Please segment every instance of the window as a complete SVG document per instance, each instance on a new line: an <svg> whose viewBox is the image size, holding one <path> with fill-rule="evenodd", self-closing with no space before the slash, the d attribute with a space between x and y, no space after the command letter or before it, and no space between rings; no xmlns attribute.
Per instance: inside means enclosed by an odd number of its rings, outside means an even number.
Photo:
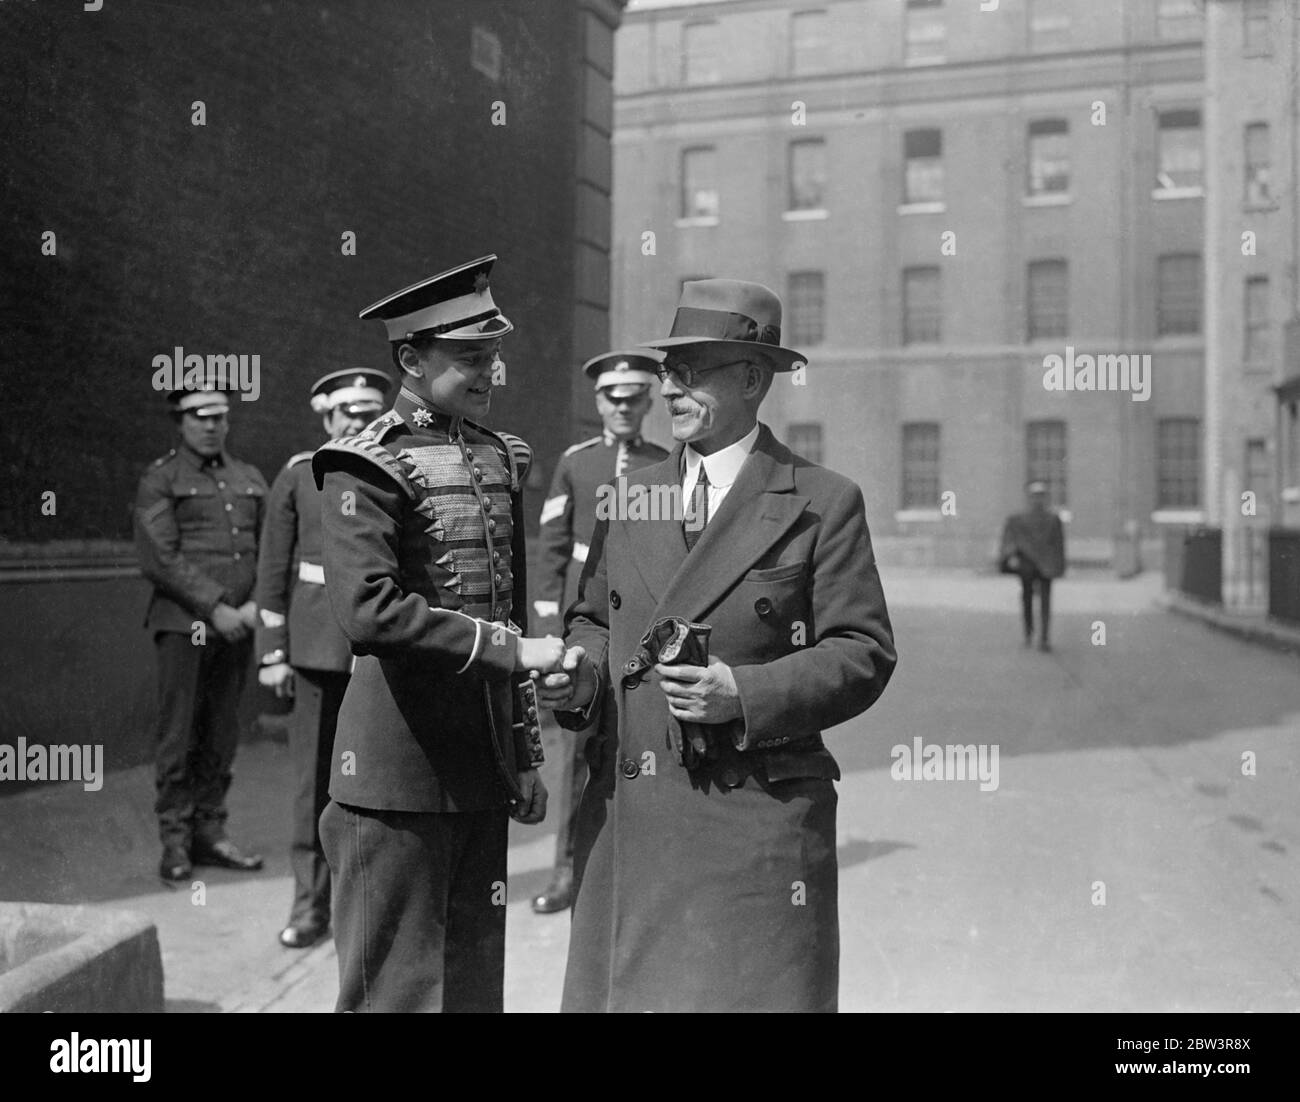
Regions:
<svg viewBox="0 0 1300 1102"><path fill-rule="evenodd" d="M1067 501L1066 458L1066 426L1064 421L1032 421L1026 424L1026 482L1041 481L1047 484L1049 504L1055 508L1064 507Z"/></svg>
<svg viewBox="0 0 1300 1102"><path fill-rule="evenodd" d="M499 39L495 33L479 25L474 25L471 30L471 66L494 81L500 80L501 68L501 49Z"/></svg>
<svg viewBox="0 0 1300 1102"><path fill-rule="evenodd" d="M905 62L909 64L941 63L945 56L946 31L941 0L907 0L904 53Z"/></svg>
<svg viewBox="0 0 1300 1102"><path fill-rule="evenodd" d="M937 266L906 268L903 273L903 344L934 343L941 341L940 271Z"/></svg>
<svg viewBox="0 0 1300 1102"><path fill-rule="evenodd" d="M1157 37L1164 39L1200 39L1203 35L1203 0L1158 0L1157 13Z"/></svg>
<svg viewBox="0 0 1300 1102"><path fill-rule="evenodd" d="M1246 365L1265 366L1270 364L1272 352L1271 329L1269 319L1270 310L1269 295L1270 286L1268 276L1254 276L1246 279L1244 305L1244 361Z"/></svg>
<svg viewBox="0 0 1300 1102"><path fill-rule="evenodd" d="M825 173L825 142L820 139L793 141L789 146L789 210L818 210L824 207Z"/></svg>
<svg viewBox="0 0 1300 1102"><path fill-rule="evenodd" d="M1200 423L1198 418L1165 418L1157 422L1157 474L1156 503L1158 509L1196 509L1199 505L1200 450Z"/></svg>
<svg viewBox="0 0 1300 1102"><path fill-rule="evenodd" d="M1244 489L1253 491L1262 503L1273 497L1273 467L1269 457L1267 440L1260 438L1250 438L1245 441L1245 463L1246 483Z"/></svg>
<svg viewBox="0 0 1300 1102"><path fill-rule="evenodd" d="M1027 279L1027 339L1031 341L1044 338L1063 337L1068 333L1068 266L1064 259L1032 261L1028 266Z"/></svg>
<svg viewBox="0 0 1300 1102"><path fill-rule="evenodd" d="M1202 188L1201 111L1194 109L1162 111L1159 115L1158 140L1158 165L1156 189L1165 191Z"/></svg>
<svg viewBox="0 0 1300 1102"><path fill-rule="evenodd" d="M1245 127L1245 188L1244 201L1247 206L1268 206L1271 201L1270 183L1271 167L1271 143L1269 126L1265 123L1255 123Z"/></svg>
<svg viewBox="0 0 1300 1102"><path fill-rule="evenodd" d="M719 194L716 181L715 150L711 147L699 147L682 150L682 175L681 216L686 219L717 219L719 214Z"/></svg>
<svg viewBox="0 0 1300 1102"><path fill-rule="evenodd" d="M814 463L820 464L824 462L823 455L823 432L821 423L793 423L788 426L787 435L787 445L792 452Z"/></svg>
<svg viewBox="0 0 1300 1102"><path fill-rule="evenodd" d="M1063 119L1045 119L1031 122L1028 129L1028 168L1027 193L1032 196L1050 194L1068 193L1070 188L1070 165L1068 123Z"/></svg>
<svg viewBox="0 0 1300 1102"><path fill-rule="evenodd" d="M712 22L698 22L685 24L683 28L682 75L683 82L687 84L715 83L720 79L717 66L718 42L718 25Z"/></svg>
<svg viewBox="0 0 1300 1102"><path fill-rule="evenodd" d="M787 288L788 316L788 338L795 347L821 344L824 338L824 274L819 271L790 272Z"/></svg>
<svg viewBox="0 0 1300 1102"><path fill-rule="evenodd" d="M939 129L908 130L904 135L904 147L905 169L903 202L907 204L928 203L942 203L944 195L944 174L942 156L942 135Z"/></svg>
<svg viewBox="0 0 1300 1102"><path fill-rule="evenodd" d="M1173 254L1159 257L1157 272L1157 335L1195 334L1201 332L1201 258L1199 254Z"/></svg>
<svg viewBox="0 0 1300 1102"><path fill-rule="evenodd" d="M902 428L902 474L901 505L902 509L938 509L940 496L939 469L940 425L933 422L905 423Z"/></svg>
<svg viewBox="0 0 1300 1102"><path fill-rule="evenodd" d="M1270 0L1245 0L1243 7L1243 52L1249 54L1268 54L1272 53L1270 27Z"/></svg>
<svg viewBox="0 0 1300 1102"><path fill-rule="evenodd" d="M826 71L826 13L822 11L804 11L794 13L791 22L791 43L790 70L793 75L820 73Z"/></svg>
<svg viewBox="0 0 1300 1102"><path fill-rule="evenodd" d="M1071 22L1069 6L1071 0L1030 0L1030 50L1038 50L1058 48L1068 45Z"/></svg>

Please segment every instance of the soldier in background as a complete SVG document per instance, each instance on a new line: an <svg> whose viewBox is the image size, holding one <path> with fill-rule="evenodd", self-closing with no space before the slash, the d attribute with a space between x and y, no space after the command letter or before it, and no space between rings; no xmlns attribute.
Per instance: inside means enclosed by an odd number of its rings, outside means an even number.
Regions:
<svg viewBox="0 0 1300 1102"><path fill-rule="evenodd" d="M328 800L329 771L338 713L353 662L348 642L333 617L324 586L319 495L311 475L312 450L292 456L271 487L259 556L257 578L259 682L281 697L294 697L289 727L289 748L295 782L291 858L295 887L289 921L278 937L286 948L306 948L319 941L329 928L330 874L318 837L317 821ZM352 368L329 373L311 387L311 408L321 415L329 440L353 436L380 413L393 381L380 371Z"/></svg>
<svg viewBox="0 0 1300 1102"><path fill-rule="evenodd" d="M558 630L558 615L576 592L576 582L587 556L596 520L596 504L600 486L613 485L620 476L664 459L669 452L640 438L641 425L651 403L651 388L657 381L656 371L663 354L648 349L609 352L589 360L581 369L594 382L596 406L604 426L602 434L568 448L557 464L541 515L542 552L534 611L547 631ZM567 910L572 901L576 813L588 770L581 749L592 731L561 732L561 773L557 804L557 834L554 872L550 886L531 901L534 912L541 914Z"/></svg>
<svg viewBox="0 0 1300 1102"><path fill-rule="evenodd" d="M186 880L195 864L241 870L261 869L262 857L245 855L225 836L226 800L238 738L238 704L250 663L256 608L253 598L258 536L262 523L267 486L258 469L226 453L229 402L222 392L181 390L168 395L181 437L179 446L151 464L140 480L134 511L135 539L143 575L155 586L145 623L157 647L160 693L155 805L163 848L160 872L165 880Z"/></svg>

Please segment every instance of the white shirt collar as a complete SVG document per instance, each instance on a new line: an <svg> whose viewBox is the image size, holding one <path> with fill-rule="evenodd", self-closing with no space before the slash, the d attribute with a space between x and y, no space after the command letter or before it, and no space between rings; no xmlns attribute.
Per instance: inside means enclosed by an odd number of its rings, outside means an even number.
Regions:
<svg viewBox="0 0 1300 1102"><path fill-rule="evenodd" d="M752 430L736 442L706 457L702 457L689 443L684 450L686 470L683 481L683 487L692 487L698 479L698 470L702 462L707 472L710 486L721 488L728 487L734 483L746 459L755 446L761 427L757 422Z"/></svg>

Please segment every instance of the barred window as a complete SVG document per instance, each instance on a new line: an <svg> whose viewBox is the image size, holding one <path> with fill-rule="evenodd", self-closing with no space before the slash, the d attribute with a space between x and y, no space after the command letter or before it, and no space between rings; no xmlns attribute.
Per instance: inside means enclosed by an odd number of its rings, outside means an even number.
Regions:
<svg viewBox="0 0 1300 1102"><path fill-rule="evenodd" d="M790 70L793 75L815 74L826 71L826 12L818 10L794 12L791 19L791 43Z"/></svg>
<svg viewBox="0 0 1300 1102"><path fill-rule="evenodd" d="M1064 119L1044 119L1032 121L1028 128L1028 170L1027 191L1028 195L1039 195L1069 192L1071 167L1069 145L1068 122Z"/></svg>
<svg viewBox="0 0 1300 1102"><path fill-rule="evenodd" d="M1271 53L1272 42L1270 32L1270 0L1245 0L1243 7L1243 51L1247 53Z"/></svg>
<svg viewBox="0 0 1300 1102"><path fill-rule="evenodd" d="M941 341L941 328L940 269L934 266L906 268L903 273L903 344L934 343Z"/></svg>
<svg viewBox="0 0 1300 1102"><path fill-rule="evenodd" d="M1068 332L1068 265L1064 259L1035 260L1027 266L1027 340L1032 340L1065 336Z"/></svg>
<svg viewBox="0 0 1300 1102"><path fill-rule="evenodd" d="M683 82L687 84L715 83L719 80L718 63L718 25L714 22L686 23L683 28L682 71Z"/></svg>
<svg viewBox="0 0 1300 1102"><path fill-rule="evenodd" d="M904 59L909 64L941 63L944 59L946 50L946 29L941 0L907 0L905 28Z"/></svg>
<svg viewBox="0 0 1300 1102"><path fill-rule="evenodd" d="M1158 117L1158 163L1156 187L1163 190L1201 187L1202 183L1203 152L1202 147L1201 114L1198 109L1181 109L1161 112Z"/></svg>
<svg viewBox="0 0 1300 1102"><path fill-rule="evenodd" d="M823 455L823 428L821 423L790 423L787 432L787 445L792 452L814 463L820 464L824 462Z"/></svg>
<svg viewBox="0 0 1300 1102"><path fill-rule="evenodd" d="M821 139L807 139L791 142L789 146L789 189L788 210L822 209L824 202L826 174L825 167L825 142Z"/></svg>
<svg viewBox="0 0 1300 1102"><path fill-rule="evenodd" d="M719 217L719 196L716 171L716 153L713 147L697 147L682 150L682 175L681 214L683 218Z"/></svg>
<svg viewBox="0 0 1300 1102"><path fill-rule="evenodd" d="M1199 504L1200 456L1200 421L1196 418L1165 418L1157 422L1157 507L1163 509L1197 508Z"/></svg>
<svg viewBox="0 0 1300 1102"><path fill-rule="evenodd" d="M1244 186L1244 202L1249 206L1265 206L1271 202L1270 180L1272 159L1270 130L1267 123L1253 123L1245 127Z"/></svg>
<svg viewBox="0 0 1300 1102"><path fill-rule="evenodd" d="M1057 420L1032 421L1026 424L1026 482L1041 481L1047 485L1049 504L1055 508L1064 507L1067 501L1067 470L1066 427L1065 422Z"/></svg>
<svg viewBox="0 0 1300 1102"><path fill-rule="evenodd" d="M1196 334L1201 331L1201 254L1170 254L1158 258L1157 273L1157 335Z"/></svg>
<svg viewBox="0 0 1300 1102"><path fill-rule="evenodd" d="M1271 360L1272 350L1270 319L1270 282L1267 276L1256 276L1245 279L1244 314L1244 362L1249 365L1267 366Z"/></svg>
<svg viewBox="0 0 1300 1102"><path fill-rule="evenodd" d="M942 137L941 130L930 128L904 132L905 175L904 180L904 203L941 202L944 197L944 173L942 157Z"/></svg>
<svg viewBox="0 0 1300 1102"><path fill-rule="evenodd" d="M788 338L794 347L818 345L824 340L824 274L819 271L790 272L787 287L787 316Z"/></svg>
<svg viewBox="0 0 1300 1102"><path fill-rule="evenodd" d="M1203 37L1203 0L1159 0L1157 8L1157 37L1164 39L1199 39Z"/></svg>
<svg viewBox="0 0 1300 1102"><path fill-rule="evenodd" d="M1059 49L1068 46L1069 34L1071 26L1070 0L1030 0L1030 50Z"/></svg>
<svg viewBox="0 0 1300 1102"><path fill-rule="evenodd" d="M902 509L938 509L940 493L940 425L934 422L905 423L902 427L902 474L901 505Z"/></svg>

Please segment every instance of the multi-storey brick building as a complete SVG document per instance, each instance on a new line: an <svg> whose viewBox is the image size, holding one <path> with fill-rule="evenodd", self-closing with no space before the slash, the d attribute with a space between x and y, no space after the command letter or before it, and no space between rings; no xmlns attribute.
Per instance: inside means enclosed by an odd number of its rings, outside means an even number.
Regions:
<svg viewBox="0 0 1300 1102"><path fill-rule="evenodd" d="M1206 7L1205 62L1206 219L1205 224L1206 291L1205 510L1209 524L1221 531L1222 599L1230 608L1264 607L1268 597L1268 529L1283 526L1300 529L1300 342L1296 341L1300 220L1297 195L1297 129L1300 124L1295 91L1300 75L1299 21L1292 5L1266 0L1210 0Z"/></svg>
<svg viewBox="0 0 1300 1102"><path fill-rule="evenodd" d="M1005 513L1021 506L1026 479L1044 478L1067 515L1071 559L1130 565L1139 538L1153 566L1163 526L1199 520L1204 501L1200 442L1204 419L1203 252L1205 199L1203 17L1197 0L1001 0L994 11L950 0L740 0L687 3L632 3L617 37L612 328L619 344L665 332L682 279L724 274L766 282L785 297L785 342L810 356L805 386L779 380L764 417L798 450L859 480L882 554L923 562L989 563ZM1151 356L1149 401L1125 393L1045 390L1045 357L1070 354Z"/></svg>

